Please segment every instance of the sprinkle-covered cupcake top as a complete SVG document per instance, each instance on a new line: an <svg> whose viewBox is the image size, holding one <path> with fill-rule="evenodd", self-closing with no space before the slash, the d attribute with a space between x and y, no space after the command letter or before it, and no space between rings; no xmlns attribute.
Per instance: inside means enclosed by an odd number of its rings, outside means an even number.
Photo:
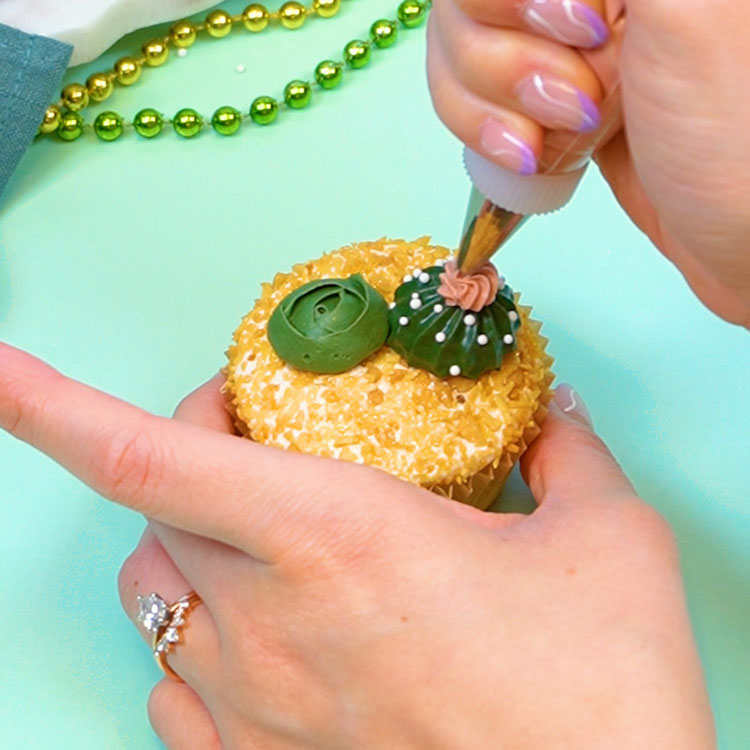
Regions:
<svg viewBox="0 0 750 750"><path fill-rule="evenodd" d="M384 346L351 370L335 375L306 372L287 365L275 352L268 339L268 320L281 301L303 285L317 279L346 278L358 273L390 303L407 273L411 275L416 266L427 269L450 257L447 249L430 245L427 237L413 242L385 240L357 244L295 266L289 273L278 274L271 283L265 283L259 300L235 333L235 341L228 353L227 386L240 428L254 440L281 448L371 465L416 484L430 486L464 481L504 455L519 452L524 432L548 391L550 358L544 353L544 339L538 335L539 325L528 319L528 309L518 308L523 323L517 331L517 348L505 358L502 368L490 371L476 381L463 377L442 378L422 369L411 367L390 346Z"/></svg>
<svg viewBox="0 0 750 750"><path fill-rule="evenodd" d="M284 298L272 313L268 327L268 338L275 351L287 364L308 372L334 374L350 370L375 352L385 343L401 355L410 366L422 368L441 378L461 376L475 380L489 370L501 368L504 355L515 348L516 334L520 321L511 290L489 261L470 275L462 273L454 260L442 259L426 269L417 268L405 275L389 308L381 294L356 273L348 278L323 278L310 281Z"/></svg>

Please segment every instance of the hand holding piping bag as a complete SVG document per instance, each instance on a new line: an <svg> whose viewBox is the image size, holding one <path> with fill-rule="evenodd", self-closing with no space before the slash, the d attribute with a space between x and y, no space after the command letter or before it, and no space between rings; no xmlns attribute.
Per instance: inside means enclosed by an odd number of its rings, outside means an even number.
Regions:
<svg viewBox="0 0 750 750"><path fill-rule="evenodd" d="M684 275L693 290L710 309L731 322L750 326L750 223L746 207L750 199L750 102L737 94L750 88L750 56L746 35L736 30L750 28L750 7L745 4L700 5L652 0L605 3L600 0L499 0L491 5L476 0L437 0L429 24L428 66L435 109L451 130L474 152L517 175L571 174L592 155L627 213ZM621 100L624 129L616 111ZM625 11L628 23L616 21Z"/></svg>

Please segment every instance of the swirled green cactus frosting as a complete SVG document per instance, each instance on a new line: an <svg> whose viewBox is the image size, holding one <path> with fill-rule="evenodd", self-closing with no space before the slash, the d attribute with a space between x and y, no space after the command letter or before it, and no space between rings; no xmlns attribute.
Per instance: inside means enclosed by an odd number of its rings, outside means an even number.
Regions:
<svg viewBox="0 0 750 750"><path fill-rule="evenodd" d="M520 319L513 297L513 291L500 276L496 295L491 302L478 310L462 309L458 304L450 304L438 290L442 287L441 276L446 272L442 264L424 270L416 269L395 292L395 305L391 307L389 315L390 331L387 344L401 355L410 366L422 368L442 378L459 375L475 380L486 372L500 367L504 355L516 347L516 332L520 325Z"/></svg>
<svg viewBox="0 0 750 750"><path fill-rule="evenodd" d="M388 309L384 298L358 274L346 279L321 279L312 281L300 287L283 299L269 319L268 328L269 341L280 358L298 369L324 374L340 373L351 369L380 348L384 343L388 334Z"/></svg>

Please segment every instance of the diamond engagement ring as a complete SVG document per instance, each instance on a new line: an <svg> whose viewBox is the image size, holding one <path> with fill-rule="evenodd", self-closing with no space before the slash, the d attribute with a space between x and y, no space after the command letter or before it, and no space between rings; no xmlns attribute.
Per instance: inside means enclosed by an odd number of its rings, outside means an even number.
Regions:
<svg viewBox="0 0 750 750"><path fill-rule="evenodd" d="M202 600L197 593L191 591L169 606L159 594L153 592L147 596L137 596L139 608L137 620L147 632L152 633L152 649L158 665L167 676L179 682L183 682L182 678L170 667L167 661L167 656L181 640L181 629L186 623L186 617L189 611L200 604Z"/></svg>

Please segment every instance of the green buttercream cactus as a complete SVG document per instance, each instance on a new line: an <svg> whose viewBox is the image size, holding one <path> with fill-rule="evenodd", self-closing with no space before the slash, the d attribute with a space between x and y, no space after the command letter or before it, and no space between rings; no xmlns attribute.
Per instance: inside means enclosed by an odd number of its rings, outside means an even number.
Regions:
<svg viewBox="0 0 750 750"><path fill-rule="evenodd" d="M268 323L268 338L279 357L289 364L301 370L324 374L340 373L351 369L382 347L388 334L388 309L384 298L358 274L346 279L320 279L305 284L284 298L274 311Z"/></svg>
<svg viewBox="0 0 750 750"><path fill-rule="evenodd" d="M476 379L486 372L500 367L505 354L515 348L520 319L513 297L513 291L497 273L491 264L487 264L476 274L466 278L457 270L453 261L426 269L417 269L405 278L404 283L396 290L394 303L389 312L390 331L387 343L404 358L410 366L422 368L440 377L459 376Z"/></svg>

